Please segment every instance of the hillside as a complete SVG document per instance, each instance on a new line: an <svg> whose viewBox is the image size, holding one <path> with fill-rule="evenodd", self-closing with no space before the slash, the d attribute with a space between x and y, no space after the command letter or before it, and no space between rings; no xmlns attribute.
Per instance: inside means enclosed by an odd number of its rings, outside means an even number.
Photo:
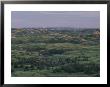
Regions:
<svg viewBox="0 0 110 87"><path fill-rule="evenodd" d="M27 76L32 77L43 77L41 76L48 77L54 76L57 77L73 77L77 76L79 77L100 76L100 30L98 29L78 29L78 30L70 28L69 29L65 28L61 29L57 28L35 28L29 29L21 28L23 29L12 28L12 39L11 41L12 45L11 49L12 49L11 53L12 51L11 57L12 55L12 61L11 65L12 69L11 68L12 74L12 76L16 77L23 77Z"/></svg>

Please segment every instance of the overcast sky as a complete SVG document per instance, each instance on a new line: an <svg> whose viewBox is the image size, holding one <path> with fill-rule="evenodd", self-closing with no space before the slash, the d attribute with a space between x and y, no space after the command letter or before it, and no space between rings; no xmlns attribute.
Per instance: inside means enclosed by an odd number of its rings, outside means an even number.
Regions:
<svg viewBox="0 0 110 87"><path fill-rule="evenodd" d="M12 28L22 28L26 27L24 28L35 27L69 27L84 28L99 28L100 26L100 12L98 11L58 11L60 12L56 11L12 11L11 16L11 24Z"/></svg>

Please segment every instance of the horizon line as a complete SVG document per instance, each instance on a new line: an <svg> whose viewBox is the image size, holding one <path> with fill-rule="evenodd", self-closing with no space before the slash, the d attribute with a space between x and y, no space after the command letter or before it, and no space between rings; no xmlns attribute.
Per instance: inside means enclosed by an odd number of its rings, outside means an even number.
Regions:
<svg viewBox="0 0 110 87"><path fill-rule="evenodd" d="M84 27L86 28L76 27L10 27L13 28L32 28L30 29L35 28L44 28L42 29L49 28L70 28L83 29L101 29L97 27L98 28L94 27L91 28L87 27L89 28Z"/></svg>

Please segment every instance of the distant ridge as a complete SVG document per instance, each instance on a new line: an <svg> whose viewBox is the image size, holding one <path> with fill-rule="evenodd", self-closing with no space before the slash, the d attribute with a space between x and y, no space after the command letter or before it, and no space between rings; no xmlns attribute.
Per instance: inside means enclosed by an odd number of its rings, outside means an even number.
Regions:
<svg viewBox="0 0 110 87"><path fill-rule="evenodd" d="M35 27L37 28L31 27L32 28L28 27L30 28L11 28L14 29L42 29L46 30L44 29L49 30L87 30L90 29L88 30L92 29L90 30L94 29L98 29L99 31L99 28L81 28L69 27Z"/></svg>

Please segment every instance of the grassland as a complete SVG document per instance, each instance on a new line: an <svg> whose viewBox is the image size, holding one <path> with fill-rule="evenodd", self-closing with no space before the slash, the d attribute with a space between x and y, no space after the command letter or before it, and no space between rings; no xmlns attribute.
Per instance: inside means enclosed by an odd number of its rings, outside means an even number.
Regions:
<svg viewBox="0 0 110 87"><path fill-rule="evenodd" d="M45 29L47 28L41 29L22 29L12 28L12 32L11 49L11 72L13 77L95 77L100 76L100 33L99 29L87 29L78 30L70 29L72 30L65 29L67 30Z"/></svg>

